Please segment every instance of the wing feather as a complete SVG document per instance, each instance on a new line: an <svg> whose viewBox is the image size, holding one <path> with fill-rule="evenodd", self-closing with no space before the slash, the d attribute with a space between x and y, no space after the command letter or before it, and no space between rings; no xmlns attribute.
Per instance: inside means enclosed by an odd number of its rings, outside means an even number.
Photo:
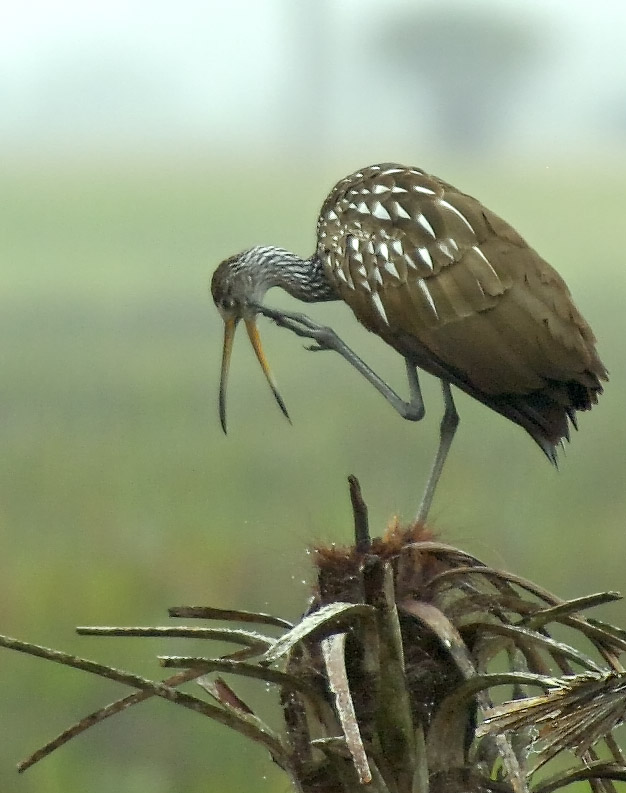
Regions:
<svg viewBox="0 0 626 793"><path fill-rule="evenodd" d="M554 381L576 381L586 388L599 389L598 378L607 375L595 351L593 333L574 305L562 278L504 221L483 207L478 201L420 170L392 165L369 168L339 183L322 209L318 228L321 242L318 252L325 264L327 275L361 322L405 355L439 376L449 370L454 382L471 384L471 388L486 395L527 394L552 384L554 399L571 405L571 397Z"/></svg>

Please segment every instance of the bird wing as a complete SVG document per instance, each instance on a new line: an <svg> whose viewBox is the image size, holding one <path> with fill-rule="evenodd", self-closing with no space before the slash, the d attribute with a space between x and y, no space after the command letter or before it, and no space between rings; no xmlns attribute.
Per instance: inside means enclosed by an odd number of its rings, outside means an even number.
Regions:
<svg viewBox="0 0 626 793"><path fill-rule="evenodd" d="M546 381L577 381L592 388L605 372L595 350L593 333L574 305L564 280L527 244L513 228L474 199L418 169L388 164L369 167L339 182L323 205L318 226L318 254L334 287L364 325L428 370L430 361L435 357L440 375L442 365L485 394L526 393L545 387Z"/></svg>

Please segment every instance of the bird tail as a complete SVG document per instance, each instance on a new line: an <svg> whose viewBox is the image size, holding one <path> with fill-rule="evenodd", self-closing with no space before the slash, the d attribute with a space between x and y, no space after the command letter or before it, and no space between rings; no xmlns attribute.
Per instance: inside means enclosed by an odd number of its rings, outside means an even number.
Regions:
<svg viewBox="0 0 626 793"><path fill-rule="evenodd" d="M570 425L577 430L576 412L590 409L596 403L603 390L599 379L590 373L590 377L583 383L576 381L550 383L543 389L525 394L510 394L497 398L495 408L504 415L525 429L540 447L550 462L557 468L557 449L570 439Z"/></svg>

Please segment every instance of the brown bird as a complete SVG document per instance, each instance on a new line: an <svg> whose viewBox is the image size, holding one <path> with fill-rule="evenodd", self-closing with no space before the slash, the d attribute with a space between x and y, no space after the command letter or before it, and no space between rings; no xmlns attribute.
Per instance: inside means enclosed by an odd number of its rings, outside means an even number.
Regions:
<svg viewBox="0 0 626 793"><path fill-rule="evenodd" d="M418 168L391 163L368 166L338 182L323 204L317 226L317 248L308 260L276 247L254 247L223 261L214 273L210 290L225 323L220 390L220 415L224 432L226 384L233 338L238 321L243 318L254 350L283 413L289 417L264 357L255 321L259 313L317 343L313 349L334 349L355 367L404 418L418 422L425 414L416 368L422 369L441 379L445 406L438 449L417 517L425 519L458 423L450 385L455 386L525 429L555 466L557 445L569 438L568 420L576 428L576 412L590 409L602 391L601 380L607 380L607 372L596 351L594 334L572 301L568 287L556 271L533 250L512 227L472 197ZM261 305L266 291L276 285L304 302L343 300L366 328L379 336L405 358L411 400L405 402L330 329L317 324L304 315L277 311Z"/></svg>

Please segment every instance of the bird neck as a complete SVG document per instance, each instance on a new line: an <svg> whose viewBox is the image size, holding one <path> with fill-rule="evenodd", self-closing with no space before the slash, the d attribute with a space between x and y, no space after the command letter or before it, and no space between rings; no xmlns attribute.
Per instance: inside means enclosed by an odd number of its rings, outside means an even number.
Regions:
<svg viewBox="0 0 626 793"><path fill-rule="evenodd" d="M315 253L310 259L304 259L289 251L279 248L270 248L263 258L263 286L267 289L276 286L280 287L293 297L304 302L320 302L340 299L337 293L326 277L322 263Z"/></svg>

